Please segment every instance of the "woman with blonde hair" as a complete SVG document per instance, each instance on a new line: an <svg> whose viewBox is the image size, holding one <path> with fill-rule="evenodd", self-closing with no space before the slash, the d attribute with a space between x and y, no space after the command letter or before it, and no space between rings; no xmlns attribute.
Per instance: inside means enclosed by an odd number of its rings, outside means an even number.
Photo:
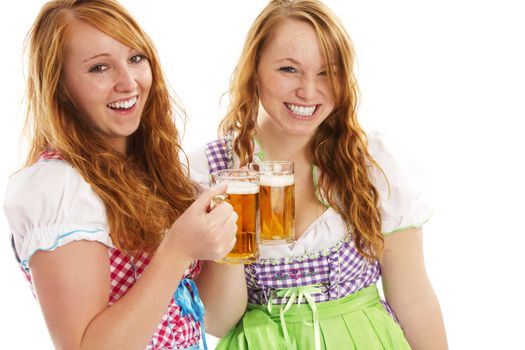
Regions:
<svg viewBox="0 0 525 350"><path fill-rule="evenodd" d="M210 198L225 191L224 186L209 190L198 196L198 190L179 161L179 137L174 120L175 105L167 87L153 43L124 8L113 0L55 0L44 4L28 36L28 116L26 125L31 138L26 166L10 177L4 205L15 255L38 300L54 344L58 349L197 349L204 338L203 309L193 277L199 273L201 260L221 258L235 243L236 215L227 203L209 213Z"/></svg>
<svg viewBox="0 0 525 350"><path fill-rule="evenodd" d="M357 121L358 90L354 71L355 56L350 39L337 17L319 0L272 0L261 12L250 29L238 64L233 75L230 90L230 107L220 126L221 138L190 154L191 176L204 186L208 185L208 173L221 169L243 167L249 162L273 160L293 161L295 170L295 240L294 244L262 245L257 262L245 266L244 273L236 267L223 267L206 261L201 275L227 275L220 292L212 293L203 288L201 295L210 317L209 332L222 337L217 349L446 349L447 344L440 308L424 268L421 227L432 213L423 191L406 168L399 153L384 134L375 132L367 135ZM225 309L244 301L227 296L244 283L248 290L248 309L234 328L229 330L211 321L219 320ZM382 300L376 284L381 277L386 300ZM231 318L227 325L238 320Z"/></svg>

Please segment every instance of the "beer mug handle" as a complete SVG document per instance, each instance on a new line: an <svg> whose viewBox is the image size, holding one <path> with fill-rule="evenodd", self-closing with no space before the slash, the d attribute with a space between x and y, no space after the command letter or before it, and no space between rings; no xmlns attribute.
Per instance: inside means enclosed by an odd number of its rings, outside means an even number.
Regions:
<svg viewBox="0 0 525 350"><path fill-rule="evenodd" d="M218 194L213 197L210 203L210 211L214 209L216 207L224 202L228 197L228 195L226 194Z"/></svg>

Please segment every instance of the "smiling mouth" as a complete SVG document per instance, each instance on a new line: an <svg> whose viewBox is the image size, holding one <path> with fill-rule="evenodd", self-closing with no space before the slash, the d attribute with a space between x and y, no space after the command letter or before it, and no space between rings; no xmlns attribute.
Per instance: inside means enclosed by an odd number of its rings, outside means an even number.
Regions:
<svg viewBox="0 0 525 350"><path fill-rule="evenodd" d="M129 99L121 100L107 104L107 108L108 107L115 110L128 110L134 107L136 104L138 100L138 96L135 96Z"/></svg>
<svg viewBox="0 0 525 350"><path fill-rule="evenodd" d="M285 103L286 107L292 112L296 115L302 117L310 117L314 114L316 110L318 105L308 106L301 106L289 103Z"/></svg>

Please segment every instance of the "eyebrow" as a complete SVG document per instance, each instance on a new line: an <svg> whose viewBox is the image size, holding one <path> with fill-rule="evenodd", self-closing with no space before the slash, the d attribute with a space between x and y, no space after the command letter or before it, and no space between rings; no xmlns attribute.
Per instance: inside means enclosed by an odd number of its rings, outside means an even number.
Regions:
<svg viewBox="0 0 525 350"><path fill-rule="evenodd" d="M84 62L81 63L84 63L97 58L102 57L110 57L112 56L108 53L99 53L101 54L97 54L82 61ZM130 55L133 51L135 51L139 52L141 51L133 48L129 48Z"/></svg>
<svg viewBox="0 0 525 350"><path fill-rule="evenodd" d="M84 63L97 58L102 57L108 57L111 55L108 53L102 53L98 54L84 60L82 63Z"/></svg>
<svg viewBox="0 0 525 350"><path fill-rule="evenodd" d="M289 61L295 64L300 66L301 64L300 62L292 58L282 58L275 60L275 62L288 61ZM338 66L335 62L331 64L331 66L337 68ZM324 65L319 69L325 69L327 66L328 65Z"/></svg>
<svg viewBox="0 0 525 350"><path fill-rule="evenodd" d="M289 61L295 64L300 65L301 65L300 62L292 58L279 58L281 59L277 59L276 62L287 61Z"/></svg>

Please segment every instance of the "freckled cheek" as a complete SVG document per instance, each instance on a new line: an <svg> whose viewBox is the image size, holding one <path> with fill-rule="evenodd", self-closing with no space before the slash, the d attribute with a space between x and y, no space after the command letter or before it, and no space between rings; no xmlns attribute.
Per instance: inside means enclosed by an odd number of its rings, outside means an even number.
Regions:
<svg viewBox="0 0 525 350"><path fill-rule="evenodd" d="M266 94L264 95L280 99L288 99L290 94L292 94L296 89L296 84L289 79L268 79L265 83L260 89L261 94Z"/></svg>
<svg viewBox="0 0 525 350"><path fill-rule="evenodd" d="M152 84L153 78L151 70L148 65L148 68L143 70L138 73L137 79L143 91L143 94L148 94Z"/></svg>
<svg viewBox="0 0 525 350"><path fill-rule="evenodd" d="M321 90L320 90L325 100L325 103L328 105L334 105L335 103L335 98L329 86L329 85L326 84L326 86L323 86Z"/></svg>
<svg viewBox="0 0 525 350"><path fill-rule="evenodd" d="M109 96L112 89L112 85L104 82L98 82L100 83L86 84L87 90L84 95L90 104L90 105L94 106L101 105L105 105L108 101Z"/></svg>
<svg viewBox="0 0 525 350"><path fill-rule="evenodd" d="M332 95L330 89L330 85L328 80L324 80L322 81L317 83L318 85L318 89L327 97Z"/></svg>
<svg viewBox="0 0 525 350"><path fill-rule="evenodd" d="M108 101L109 92L111 89L108 84L102 83L87 83L83 86L83 90L79 97L80 101L80 105L84 115L89 115L89 112L95 109L105 108L106 104Z"/></svg>
<svg viewBox="0 0 525 350"><path fill-rule="evenodd" d="M324 96L326 97L326 104L333 107L335 104L335 99L331 92L329 91L327 91Z"/></svg>
<svg viewBox="0 0 525 350"><path fill-rule="evenodd" d="M108 94L107 93L108 89L104 83L87 81L76 81L67 87L74 104L80 109L81 113L86 114L86 110L90 109L97 105L104 104L106 100Z"/></svg>

